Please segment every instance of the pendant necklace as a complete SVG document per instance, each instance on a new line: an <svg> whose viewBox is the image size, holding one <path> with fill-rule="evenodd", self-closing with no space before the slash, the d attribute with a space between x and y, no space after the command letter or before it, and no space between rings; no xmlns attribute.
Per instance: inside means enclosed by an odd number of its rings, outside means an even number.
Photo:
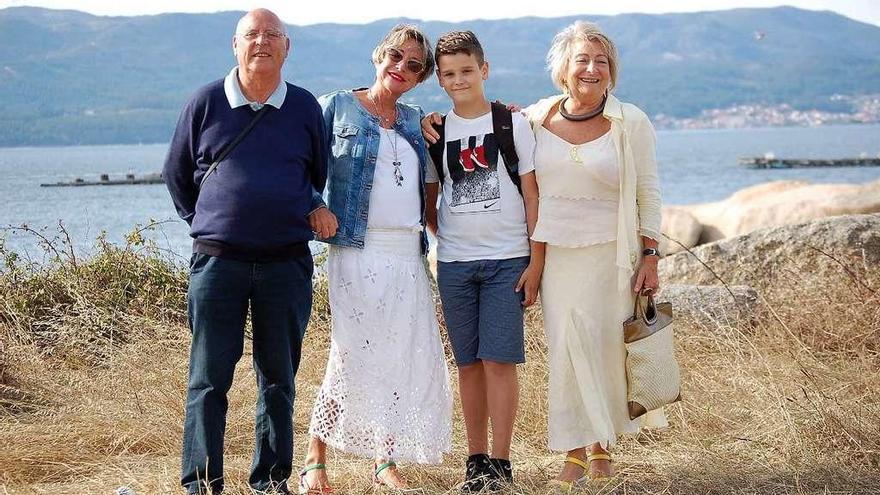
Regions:
<svg viewBox="0 0 880 495"><path fill-rule="evenodd" d="M396 185L399 187L403 186L404 177L401 170L401 162L399 161L398 152L397 139L398 133L392 129L391 130L383 129L390 141L393 153L393 173ZM393 137L389 135L393 133Z"/></svg>
<svg viewBox="0 0 880 495"><path fill-rule="evenodd" d="M567 120L577 122L589 120L601 114L604 110L605 104L607 100L607 92L603 97L602 101L595 110L582 114L570 114L565 108L565 102L569 100L569 96L560 101L558 107L558 111L561 116Z"/></svg>
<svg viewBox="0 0 880 495"><path fill-rule="evenodd" d="M402 188L404 177L401 170L401 163L398 156L397 133L393 128L393 124L396 119L389 119L383 116L380 110L376 100L368 88L366 96L373 106L375 114L380 122L380 127L385 133L391 143L393 154L393 175L397 186ZM396 107L395 112L396 115Z"/></svg>

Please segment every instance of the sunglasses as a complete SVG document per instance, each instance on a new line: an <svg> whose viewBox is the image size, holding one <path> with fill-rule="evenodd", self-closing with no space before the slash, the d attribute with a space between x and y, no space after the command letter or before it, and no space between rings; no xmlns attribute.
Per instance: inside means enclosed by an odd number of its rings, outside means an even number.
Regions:
<svg viewBox="0 0 880 495"><path fill-rule="evenodd" d="M406 61L404 66L407 70L416 74L421 74L425 67L424 63L415 59L410 59ZM395 65L399 64L403 59L403 53L395 48L385 48L385 54L391 61Z"/></svg>

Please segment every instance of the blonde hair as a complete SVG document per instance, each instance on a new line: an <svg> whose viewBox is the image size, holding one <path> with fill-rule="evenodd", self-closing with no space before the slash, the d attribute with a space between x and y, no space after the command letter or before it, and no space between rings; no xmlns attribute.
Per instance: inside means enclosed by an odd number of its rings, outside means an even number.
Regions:
<svg viewBox="0 0 880 495"><path fill-rule="evenodd" d="M598 25L593 23L579 20L568 26L555 35L547 56L547 61L553 83L565 93L569 92L566 81L571 52L575 43L579 41L592 42L597 42L602 46L609 61L610 79L609 91L615 87L618 74L618 52L612 40L600 30Z"/></svg>
<svg viewBox="0 0 880 495"><path fill-rule="evenodd" d="M424 68L421 74L419 74L419 82L423 82L433 73L435 64L432 47L430 42L426 35L419 30L416 26L407 24L398 24L391 29L374 49L372 53L372 61L377 64L381 63L384 60L386 48L398 48L403 45L406 41L411 40L415 41L419 45L422 50L424 58Z"/></svg>

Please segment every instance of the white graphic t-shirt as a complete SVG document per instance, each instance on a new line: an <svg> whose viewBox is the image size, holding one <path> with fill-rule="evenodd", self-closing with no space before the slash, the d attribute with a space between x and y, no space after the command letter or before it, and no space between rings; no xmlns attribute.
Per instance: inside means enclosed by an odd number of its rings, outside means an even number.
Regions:
<svg viewBox="0 0 880 495"><path fill-rule="evenodd" d="M444 181L442 185L438 217L438 260L442 262L500 259L528 256L530 252L523 200L508 174L493 131L491 112L473 119L462 118L451 111L447 115L445 125ZM514 112L512 121L515 146L519 160L519 176L534 171L535 137L528 122L519 112ZM433 163L429 162L426 181L432 183L440 182Z"/></svg>

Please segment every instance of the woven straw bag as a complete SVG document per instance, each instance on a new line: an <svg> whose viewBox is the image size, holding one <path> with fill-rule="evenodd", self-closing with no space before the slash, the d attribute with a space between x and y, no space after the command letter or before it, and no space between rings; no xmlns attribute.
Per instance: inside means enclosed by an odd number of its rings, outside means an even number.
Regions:
<svg viewBox="0 0 880 495"><path fill-rule="evenodd" d="M680 376L679 367L675 357L672 318L672 307L670 302L655 304L653 294L636 296L634 315L623 323L624 340L627 353L626 360L627 396L630 419L635 419L650 411L676 401L680 400Z"/></svg>

